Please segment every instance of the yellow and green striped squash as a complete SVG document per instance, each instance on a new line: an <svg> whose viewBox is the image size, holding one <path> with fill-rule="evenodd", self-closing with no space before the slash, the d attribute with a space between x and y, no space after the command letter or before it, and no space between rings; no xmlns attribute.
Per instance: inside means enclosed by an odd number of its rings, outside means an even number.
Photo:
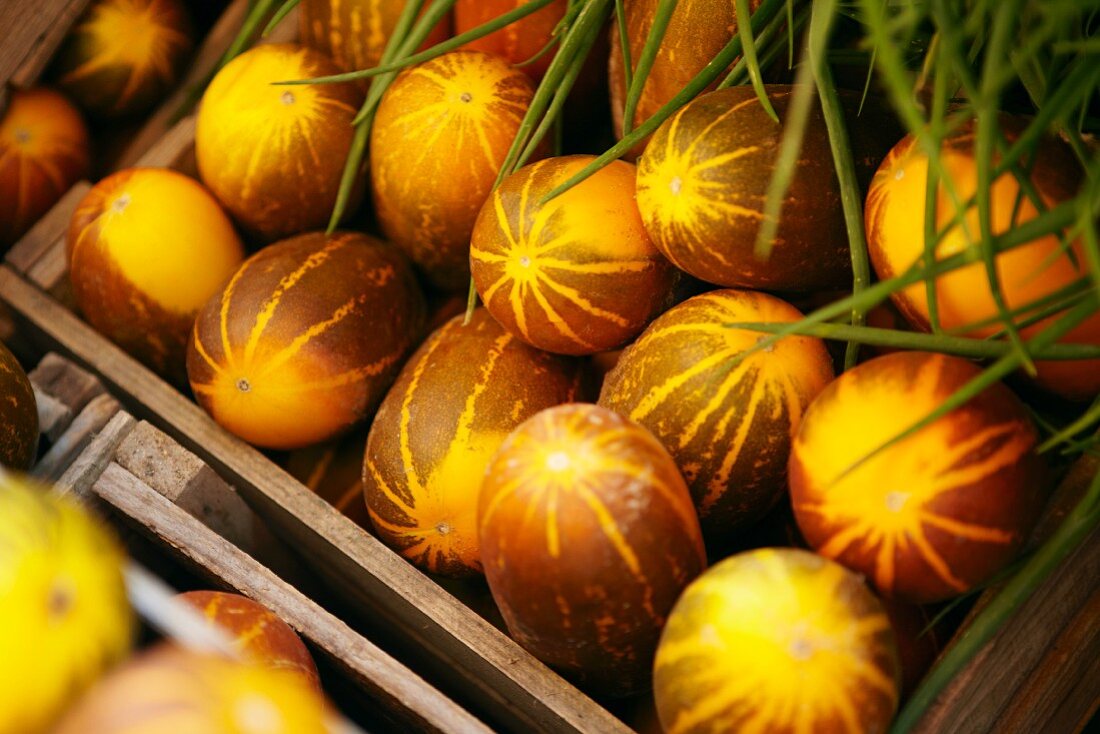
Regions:
<svg viewBox="0 0 1100 734"><path fill-rule="evenodd" d="M893 632L883 607L858 576L833 562L801 549L764 548L732 556L709 569L687 588L673 609L657 649L654 673L654 695L665 734L716 734L730 732L884 734L898 704L900 671Z"/></svg>

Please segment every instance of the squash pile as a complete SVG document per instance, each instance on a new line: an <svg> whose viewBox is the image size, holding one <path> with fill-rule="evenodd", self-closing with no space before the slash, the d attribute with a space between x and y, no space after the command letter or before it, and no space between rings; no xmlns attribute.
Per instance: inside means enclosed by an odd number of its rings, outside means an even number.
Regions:
<svg viewBox="0 0 1100 734"><path fill-rule="evenodd" d="M824 338L788 333L770 337L852 283L853 254L823 106L813 101L778 218L767 207L771 177L780 162L798 87L780 83L705 89L619 159L562 192L557 189L596 158L592 153L652 116L739 33L733 2L682 2L672 11L631 121L623 118L629 81L664 2L625 2L625 36L612 31L608 67L566 101L565 127L522 151L512 148L548 66L539 51L556 41L575 4L557 1L491 35L393 72L366 129L352 124L372 88L364 79L303 80L386 64L403 2L301 2L299 44L258 45L224 65L209 84L196 117L196 177L166 171L125 170L98 182L78 208L68 235L75 301L91 324L193 397L225 430L266 451L416 567L433 576L484 579L511 637L564 676L603 700L651 691L664 731L883 731L934 651L911 630L926 608L987 585L1017 559L1044 507L1051 475L1027 398L1090 402L1100 393L1100 360L1040 360L1034 375L1016 375L920 424L982 371L973 361L934 352L880 350L848 370ZM1001 293L992 293L974 232L1011 233L1076 195L1084 177L1071 148L1061 139L1044 140L1023 188L1009 171L994 171L991 212L978 213L975 131L962 125L945 136L938 167L881 104L854 91L838 94L848 125L874 277L887 281L931 257L970 257L969 266L893 293L898 324L919 331L995 338L1001 297L1025 338L1053 323L1032 304L1090 276L1095 254L1083 234L1045 235L994 258ZM45 182L13 207L0 197L0 238L13 239L84 167L80 117L49 92L25 92L0 123L0 192L13 190L12 175ZM515 8L516 3L458 1L452 22L460 34ZM1093 313L1060 340L1100 347L1100 314ZM216 684L217 666L202 667L159 705ZM137 65L113 111L136 105L147 87ZM1006 146L1020 138L1024 123L1004 114L996 124ZM170 656L159 656L140 674L174 681ZM422 49L452 37L449 15L427 34ZM931 246L923 240L927 216L948 233ZM13 175L3 145L30 161ZM344 166L350 151L366 148L362 166ZM568 128L576 109L589 121L582 131ZM459 313L469 283L472 307ZM82 75L64 66L62 83Z"/></svg>

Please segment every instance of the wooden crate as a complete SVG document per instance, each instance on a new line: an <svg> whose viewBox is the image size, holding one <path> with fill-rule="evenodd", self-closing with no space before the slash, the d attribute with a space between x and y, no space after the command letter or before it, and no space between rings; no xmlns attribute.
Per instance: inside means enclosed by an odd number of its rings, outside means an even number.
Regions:
<svg viewBox="0 0 1100 734"><path fill-rule="evenodd" d="M95 376L54 353L47 353L29 374L39 407L41 439L45 450L29 474L109 510L111 517L133 533L152 540L206 583L245 595L266 606L292 626L344 681L325 680L325 684L349 685L370 702L362 708L377 718L367 728L398 731L410 726L423 731L486 734L492 730L294 587L250 554L249 550L264 552L270 540L260 533L249 508L231 487L197 457L150 424L126 413ZM147 555L134 551L144 546L128 543L131 553L143 563L151 563Z"/></svg>

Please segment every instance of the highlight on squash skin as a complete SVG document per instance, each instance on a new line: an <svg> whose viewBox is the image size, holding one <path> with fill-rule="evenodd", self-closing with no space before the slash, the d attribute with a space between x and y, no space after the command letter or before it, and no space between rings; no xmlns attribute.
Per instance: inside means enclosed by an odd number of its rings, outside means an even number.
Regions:
<svg viewBox="0 0 1100 734"><path fill-rule="evenodd" d="M865 212L869 251L879 278L898 276L924 255L924 208L928 171L927 157L910 136L898 143L878 168L867 197ZM1081 238L1072 241L1070 250L1063 250L1059 237L1051 233L996 257L997 272L1008 311L1023 307L1088 275L1088 260ZM990 336L1004 327L999 323L975 326L998 315L984 264L979 262L936 277L935 286L940 326L977 337ZM1044 141L1031 170L1031 182L1048 209L1074 197L1080 178L1080 166L1062 141ZM1071 400L1090 400L1100 391L1100 359L1039 363L1038 385ZM1010 171L995 179L990 192L992 231L994 236L1034 219L1039 212L1030 198L1021 194L1019 183ZM961 202L971 200L978 187L972 133L965 130L946 141L940 158ZM981 234L976 204L967 209L964 228L952 227L935 250L938 259L976 249ZM930 317L927 290L923 282L893 294L894 302L915 327L929 331ZM1100 313L1095 313L1064 336L1062 342L1100 345ZM942 181L937 190L937 231L947 228L957 211ZM1060 316L1055 315L1018 329L1024 340L1041 332ZM1003 118L1004 133L1013 140L1019 123ZM1018 323L1032 314L1022 314Z"/></svg>
<svg viewBox="0 0 1100 734"><path fill-rule="evenodd" d="M962 594L993 576L1014 558L1037 519L1045 498L1045 472L1042 459L1035 453L1038 437L1022 404L1000 383L918 432L849 470L855 462L921 419L979 371L978 367L958 358L919 352L902 352L875 358L841 376L822 392L806 414L792 450L789 470L792 500L798 525L814 550L866 575L884 594L923 604Z"/></svg>
<svg viewBox="0 0 1100 734"><path fill-rule="evenodd" d="M338 73L332 61L316 51L293 44L263 44L235 58L217 74L205 92L196 122L195 154L201 178L241 226L252 236L267 242L326 225L331 214L354 131L350 124L363 98L358 88L350 84L275 86L272 82ZM356 192L349 211L354 211L360 192Z"/></svg>
<svg viewBox="0 0 1100 734"><path fill-rule="evenodd" d="M363 471L366 503L380 538L415 565L433 573L456 576L481 573L482 565L476 520L480 485L490 460L511 430L541 409L580 398L580 362L534 350L501 328L484 309L477 309L468 324L458 315L433 334L410 359L377 412L368 438Z"/></svg>
<svg viewBox="0 0 1100 734"><path fill-rule="evenodd" d="M183 65L192 48L191 27L185 7L177 0L94 0L59 51L55 72L59 86L74 97L84 108L97 117L118 117L137 113L149 108L177 82Z"/></svg>
<svg viewBox="0 0 1100 734"><path fill-rule="evenodd" d="M196 313L242 263L244 248L230 222L212 195L193 179L168 169L127 169L102 180L91 189L74 211L67 238L71 280L77 304L90 324L160 373L182 378L184 348Z"/></svg>
<svg viewBox="0 0 1100 734"><path fill-rule="evenodd" d="M697 296L675 306L658 318L628 347L604 381L599 402L648 428L669 449L689 485L707 539L726 542L737 529L760 519L783 495L786 488L786 466L792 441L805 409L833 377L831 358L820 339L792 336L732 364L763 337L757 332L728 328L727 324L741 322L794 322L803 317L796 309L775 297L751 291L719 290Z"/></svg>
<svg viewBox="0 0 1100 734"><path fill-rule="evenodd" d="M469 243L475 221L494 183L535 90L529 78L499 58L477 51L451 52L401 73L388 89L379 106L371 129L371 177L374 205L385 236L403 248L435 286L450 290L463 289L469 282Z"/></svg>
<svg viewBox="0 0 1100 734"><path fill-rule="evenodd" d="M471 271L482 302L504 327L531 345L552 352L577 355L590 354L615 348L637 335L654 315L669 304L675 280L674 270L649 240L635 204L635 168L630 164L617 160L576 186L543 205L539 199L588 163L593 157L579 155L547 159L525 167L505 179L481 209L471 241Z"/></svg>
<svg viewBox="0 0 1100 734"><path fill-rule="evenodd" d="M24 90L12 90L8 107L0 119L0 251L13 244L78 180L88 174L90 156L88 131L78 110L62 95L50 89L38 87Z"/></svg>
<svg viewBox="0 0 1100 734"><path fill-rule="evenodd" d="M766 548L735 555L712 567L688 587L673 609L657 650L654 672L654 693L661 725L667 734L690 734L721 731L763 731L789 733L814 731L885 732L898 704L900 671L893 633L882 606L857 575L832 562L802 550Z"/></svg>

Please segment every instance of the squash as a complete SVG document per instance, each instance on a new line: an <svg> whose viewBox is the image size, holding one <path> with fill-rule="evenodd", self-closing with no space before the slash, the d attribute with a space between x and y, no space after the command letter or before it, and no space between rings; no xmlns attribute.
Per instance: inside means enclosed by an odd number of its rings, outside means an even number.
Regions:
<svg viewBox="0 0 1100 734"><path fill-rule="evenodd" d="M24 90L12 90L7 110L0 117L0 252L15 243L43 215L49 210L75 182L89 174L90 148L88 131L78 110L62 95L50 89L38 87Z"/></svg>
<svg viewBox="0 0 1100 734"><path fill-rule="evenodd" d="M511 64L528 75L536 82L542 78L554 57L554 50L534 59L551 41L553 32L566 13L569 4L567 0L555 0L539 10L488 35L468 43L463 47L495 54ZM523 5L525 0L457 0L454 7L454 22L456 35L473 29Z"/></svg>
<svg viewBox="0 0 1100 734"><path fill-rule="evenodd" d="M187 340L198 311L223 286L244 260L244 248L230 221L212 195L197 181L167 168L125 169L98 182L82 199L73 213L67 235L67 246L74 297L85 318L95 328L147 366L180 385L185 384L185 356Z"/></svg>
<svg viewBox="0 0 1100 734"><path fill-rule="evenodd" d="M486 578L511 635L532 654L596 695L623 696L648 689L657 642L670 610L682 591L706 566L702 537L688 490L671 457L654 437L642 427L603 407L577 403L545 409L515 428L493 458L483 480L478 513L479 535Z"/></svg>
<svg viewBox="0 0 1100 734"><path fill-rule="evenodd" d="M925 352L900 352L874 358L848 371L824 389L806 412L791 451L789 470L790 491L797 522L807 542L817 552L865 575L885 595L917 603L928 603L963 594L990 580L1014 559L1035 524L1046 498L1044 461L1036 452L1038 434L1024 405L999 382L911 436L864 460L868 454L923 418L981 371L977 366L959 358Z"/></svg>
<svg viewBox="0 0 1100 734"><path fill-rule="evenodd" d="M25 372L13 354L0 341L0 466L20 471L29 470L36 459L40 432L36 400L33 388Z"/></svg>
<svg viewBox="0 0 1100 734"><path fill-rule="evenodd" d="M726 324L741 322L793 323L803 317L796 309L776 297L749 291L721 290L698 295L672 308L656 320L629 346L604 381L598 404L617 411L651 430L671 453L689 485L706 539L722 544L766 514L785 493L790 446L806 408L833 377L832 361L822 341L812 337L788 336L769 349L757 351L738 363L739 356L763 338L759 332L728 328Z"/></svg>
<svg viewBox="0 0 1100 734"><path fill-rule="evenodd" d="M491 314L508 330L536 348L561 354L584 355L615 349L640 333L649 321L671 303L676 279L675 271L649 240L635 204L635 167L617 160L562 194L543 204L542 198L593 160L593 156L575 155L548 159L526 166L506 178L483 206L474 228L471 244L471 271L479 296Z"/></svg>
<svg viewBox="0 0 1100 734"><path fill-rule="evenodd" d="M355 133L351 123L363 99L360 88L352 84L277 86L271 83L334 74L341 70L322 53L294 44L265 44L245 52L221 69L207 87L196 120L195 154L200 177L251 238L268 242L322 227L327 224L335 204L343 169ZM356 208L363 192L357 188L349 204L349 214Z"/></svg>
<svg viewBox="0 0 1100 734"><path fill-rule="evenodd" d="M199 314L188 346L187 367L191 387L200 405L223 427L249 442L265 448L294 449L335 438L368 417L389 386L411 346L418 342L425 315L424 299L405 257L394 247L359 233L311 233L270 245L248 259Z"/></svg>
<svg viewBox="0 0 1100 734"><path fill-rule="evenodd" d="M529 78L495 56L475 51L456 51L403 71L387 90L378 107L371 130L370 168L373 198L378 221L386 238L402 247L435 286L449 290L465 289L469 281L469 242L474 223L493 186L535 90Z"/></svg>
<svg viewBox="0 0 1100 734"><path fill-rule="evenodd" d="M579 361L535 350L501 328L485 309L477 309L467 325L463 315L456 316L433 334L411 357L378 410L367 441L363 472L366 503L380 539L423 570L450 576L481 574L482 566L476 521L480 484L490 459L510 431L541 409L581 398L581 366Z"/></svg>
<svg viewBox="0 0 1100 734"><path fill-rule="evenodd" d="M688 587L672 611L657 651L654 674L654 692L659 717L665 734L756 731L792 734L799 732L886 732L898 704L900 671L893 631L882 605L855 574L837 564L801 549L762 548L733 556L713 566Z"/></svg>

